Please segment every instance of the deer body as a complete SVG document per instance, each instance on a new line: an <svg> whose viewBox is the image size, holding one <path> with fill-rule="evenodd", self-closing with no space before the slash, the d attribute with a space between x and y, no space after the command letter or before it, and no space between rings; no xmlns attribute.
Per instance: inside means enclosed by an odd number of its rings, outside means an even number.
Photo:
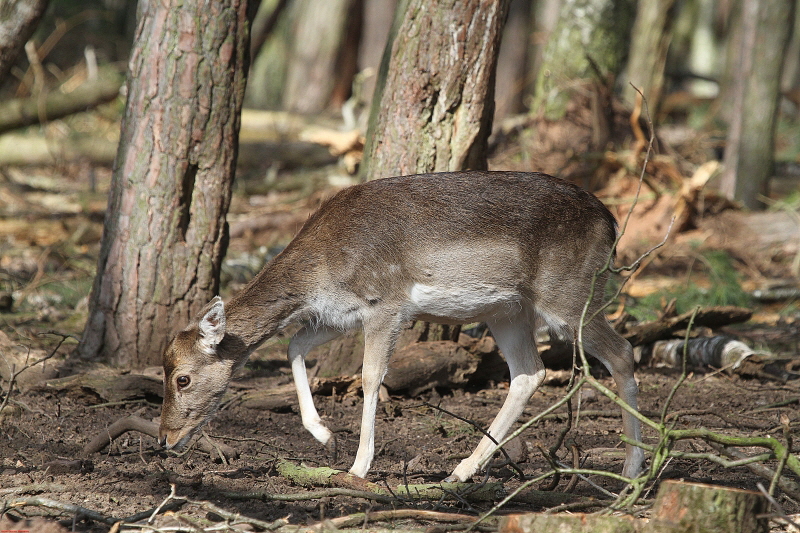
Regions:
<svg viewBox="0 0 800 533"><path fill-rule="evenodd" d="M412 318L445 323L486 322L509 365L511 381L507 398L488 431L497 441L503 438L543 379L545 371L534 342L535 325L543 323L569 337L577 327L591 287L592 276L612 255L616 232L614 217L594 196L566 182L538 173L490 172L457 172L382 179L351 187L338 193L313 214L291 243L226 305L216 297L193 323L175 337L164 356L165 395L159 440L167 448L183 446L213 415L233 373L259 344L294 321L304 321L304 327L292 338L288 351L304 426L324 445L332 437L315 410L303 360L310 350L357 326L364 329L365 352L362 370L364 402L359 448L351 473L365 477L374 456L374 424L378 392L399 332ZM616 333L601 315L583 326L584 348L610 368L622 398L635 408L637 395L631 345ZM458 465L449 479L468 480L491 453L495 445L485 436L473 454ZM641 449L628 446L623 474L638 475L644 457ZM624 432L634 440L641 440L639 422L623 410ZM588 314L600 308L605 277L600 276Z"/></svg>

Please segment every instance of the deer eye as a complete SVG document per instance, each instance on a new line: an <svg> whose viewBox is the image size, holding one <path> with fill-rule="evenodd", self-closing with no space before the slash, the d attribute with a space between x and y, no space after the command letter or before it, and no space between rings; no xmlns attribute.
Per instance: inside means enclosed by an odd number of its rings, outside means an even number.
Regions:
<svg viewBox="0 0 800 533"><path fill-rule="evenodd" d="M185 375L181 375L176 378L176 383L179 389L185 388L190 384L191 380L189 376Z"/></svg>

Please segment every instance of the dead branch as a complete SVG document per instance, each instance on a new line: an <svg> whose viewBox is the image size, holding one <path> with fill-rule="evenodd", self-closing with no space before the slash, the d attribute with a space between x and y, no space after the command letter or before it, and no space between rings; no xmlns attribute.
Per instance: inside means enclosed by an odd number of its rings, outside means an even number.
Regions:
<svg viewBox="0 0 800 533"><path fill-rule="evenodd" d="M469 501L493 501L499 499L505 491L502 483L488 483L482 484L462 483L415 484L401 485L390 489L345 472L325 467L314 468L303 465L299 466L284 460L279 460L276 465L276 469L284 477L302 486L311 487L337 487L351 489L391 497L396 501L400 498L404 499L437 501L446 500L452 501L459 498Z"/></svg>
<svg viewBox="0 0 800 533"><path fill-rule="evenodd" d="M395 510L376 511L365 513L356 513L349 515L330 519L310 527L314 530L326 529L331 525L337 528L360 526L366 527L369 523L384 521L390 521L404 519L450 523L459 523L470 524L475 522L477 518L474 516L461 514L412 509L393 509Z"/></svg>
<svg viewBox="0 0 800 533"><path fill-rule="evenodd" d="M777 487L795 500L800 500L800 484L783 476L777 477ZM759 462L748 462L743 465L754 474L770 481L776 478L776 472L763 464ZM745 460L753 458L733 448L721 445L710 441L709 445L720 454L727 456L735 460Z"/></svg>
<svg viewBox="0 0 800 533"><path fill-rule="evenodd" d="M672 337L675 333L686 328L694 311L689 311L678 316L666 318L633 326L622 334L634 346L649 344L659 340ZM713 328L734 323L746 322L752 315L752 310L733 306L719 306L700 309L694 319L695 325Z"/></svg>
<svg viewBox="0 0 800 533"><path fill-rule="evenodd" d="M112 67L99 68L97 79L87 80L79 87L68 93L57 90L52 91L45 96L40 115L40 98L36 97L13 99L0 104L0 133L26 126L39 123L41 118L52 120L83 111L114 99L118 96L123 82L123 77L117 69Z"/></svg>
<svg viewBox="0 0 800 533"><path fill-rule="evenodd" d="M23 499L14 500L6 503L6 509L13 509L31 506L43 507L56 510L65 514L77 516L81 518L87 518L94 521L112 525L120 521L120 519L104 515L98 512L84 507L69 503L61 502L47 498L41 497L32 497Z"/></svg>
<svg viewBox="0 0 800 533"><path fill-rule="evenodd" d="M340 496L365 499L382 503L397 503L397 498L373 492L336 487L330 487L325 489L296 493L271 493L264 491L242 492L226 492L222 494L227 498L238 500L254 500L291 502L315 500Z"/></svg>
<svg viewBox="0 0 800 533"><path fill-rule="evenodd" d="M155 422L146 420L137 416L130 416L120 419L110 425L104 432L99 434L83 448L83 455L87 456L103 449L116 438L129 431L136 431L157 439L159 438L159 424ZM210 439L206 438L202 438L197 441L197 445L200 450L213 456L217 454L219 449L226 458L238 458L238 452L233 448L222 443L212 443Z"/></svg>

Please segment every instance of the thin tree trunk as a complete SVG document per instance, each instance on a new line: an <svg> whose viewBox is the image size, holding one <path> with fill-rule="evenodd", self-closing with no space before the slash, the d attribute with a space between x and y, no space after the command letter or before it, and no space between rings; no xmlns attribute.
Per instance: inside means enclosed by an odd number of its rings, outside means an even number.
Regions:
<svg viewBox="0 0 800 533"><path fill-rule="evenodd" d="M729 76L733 84L731 88L732 110L724 159L725 169L721 178L720 189L727 197L741 202L747 207L756 209L762 206L759 195L766 194L769 177L773 174L774 160L775 132L780 94L780 82L786 48L790 38L794 19L795 0L742 0L742 22L738 63L735 68L736 76Z"/></svg>
<svg viewBox="0 0 800 533"><path fill-rule="evenodd" d="M433 6L425 0L408 0L399 7L394 36L387 47L372 108L362 171L368 179L401 174L486 168L487 143L494 109L494 81L499 44L510 0L481 1L477 0L445 0Z"/></svg>
<svg viewBox="0 0 800 533"><path fill-rule="evenodd" d="M560 120L565 116L568 104L575 92L582 90L581 80L596 80L598 72L603 76L616 76L624 63L630 43L629 39L634 17L634 4L632 0L565 0L558 23L548 40L537 79L531 111L535 115L542 115L550 120Z"/></svg>
<svg viewBox="0 0 800 533"><path fill-rule="evenodd" d="M0 85L5 81L8 73L30 37L35 30L48 5L48 0L3 0L0 4Z"/></svg>
<svg viewBox="0 0 800 533"><path fill-rule="evenodd" d="M664 83L665 65L672 32L672 11L676 0L653 0L638 3L636 18L633 26L627 70L630 83L624 85L623 90L627 102L632 105L635 100L636 92L632 85L641 90L647 100L651 116L656 115Z"/></svg>
<svg viewBox="0 0 800 533"><path fill-rule="evenodd" d="M83 356L106 359L115 364L134 367L157 365L169 340L218 290L220 265L228 242L225 218L230 200L248 52L248 17L246 0L208 0L204 2L182 2L178 0L140 1L137 31L129 67L127 104L123 119L120 146L115 164L97 274L90 302L89 318L79 347Z"/></svg>
<svg viewBox="0 0 800 533"><path fill-rule="evenodd" d="M331 106L340 106L348 97L357 66L358 45L363 7L363 0L296 0L295 12L297 16L294 22L284 95L284 110L310 114L321 112Z"/></svg>

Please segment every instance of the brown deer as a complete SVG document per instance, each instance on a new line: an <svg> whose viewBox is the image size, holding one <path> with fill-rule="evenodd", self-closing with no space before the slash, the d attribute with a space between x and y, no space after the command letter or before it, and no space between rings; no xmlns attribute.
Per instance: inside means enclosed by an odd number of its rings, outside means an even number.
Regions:
<svg viewBox="0 0 800 533"><path fill-rule="evenodd" d="M255 348L294 321L303 321L303 327L293 336L288 349L303 424L323 445L333 437L316 412L308 382L304 359L310 350L356 327L364 328L365 348L362 370L364 403L359 446L351 473L364 478L374 457L374 426L379 389L401 328L413 319L452 324L486 321L509 366L511 379L507 398L488 431L497 441L504 437L546 375L533 338L537 322L570 337L577 328L595 274L613 254L617 227L613 216L597 198L574 185L544 174L513 172L456 172L380 179L344 189L323 204L281 254L271 260L255 278L226 304L216 296L192 323L175 337L164 355L165 389L159 440L166 449L181 448L213 416L235 370L242 366ZM622 399L636 409L637 390L631 346L600 315L583 326L583 346L612 372ZM461 462L448 479L464 481L474 475L496 446L485 436L471 456ZM632 477L640 472L644 456L642 449L628 445L623 474ZM624 433L633 440L641 441L639 420L623 410ZM607 274L600 274L588 307L589 314L599 309Z"/></svg>

